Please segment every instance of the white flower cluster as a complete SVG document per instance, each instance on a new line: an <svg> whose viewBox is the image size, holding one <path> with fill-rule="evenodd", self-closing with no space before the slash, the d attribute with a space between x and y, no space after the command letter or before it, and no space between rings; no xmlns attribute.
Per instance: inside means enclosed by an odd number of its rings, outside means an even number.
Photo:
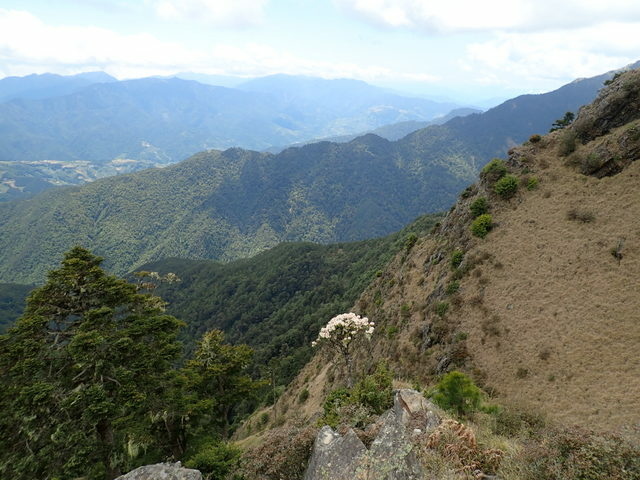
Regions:
<svg viewBox="0 0 640 480"><path fill-rule="evenodd" d="M359 333L363 333L365 336L370 337L374 330L374 322L370 322L367 317L361 317L353 312L338 315L332 318L320 331L317 339L311 345L315 347L321 340L329 340L339 342L346 345Z"/></svg>

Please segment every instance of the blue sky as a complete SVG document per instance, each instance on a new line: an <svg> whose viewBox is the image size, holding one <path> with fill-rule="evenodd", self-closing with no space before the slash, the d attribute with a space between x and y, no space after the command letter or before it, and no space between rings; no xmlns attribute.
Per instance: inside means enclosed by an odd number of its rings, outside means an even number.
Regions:
<svg viewBox="0 0 640 480"><path fill-rule="evenodd" d="M374 84L425 95L444 96L468 102L551 90L580 77L596 75L640 60L640 3L636 0L553 0L225 0L0 0L0 77L48 72L68 74L101 69L119 78L166 75L184 71L247 77L281 73L321 76L328 78L358 78Z"/></svg>

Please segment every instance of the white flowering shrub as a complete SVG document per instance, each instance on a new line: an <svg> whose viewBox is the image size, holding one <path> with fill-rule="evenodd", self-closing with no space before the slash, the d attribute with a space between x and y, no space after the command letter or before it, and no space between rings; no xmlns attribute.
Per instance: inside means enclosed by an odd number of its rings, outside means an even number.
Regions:
<svg viewBox="0 0 640 480"><path fill-rule="evenodd" d="M361 337L370 338L374 330L374 322L370 321L367 317L363 317L351 312L341 314L334 317L321 329L316 340L312 342L312 346L317 346L321 344L327 344L342 355L347 366L348 384L351 387L353 383L352 366L351 362L350 349L352 343L356 338Z"/></svg>

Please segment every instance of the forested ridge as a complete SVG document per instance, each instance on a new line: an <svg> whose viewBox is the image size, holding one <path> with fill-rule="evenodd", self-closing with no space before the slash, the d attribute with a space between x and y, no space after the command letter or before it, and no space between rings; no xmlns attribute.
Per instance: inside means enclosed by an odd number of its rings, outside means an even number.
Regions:
<svg viewBox="0 0 640 480"><path fill-rule="evenodd" d="M0 204L0 280L21 283L38 282L61 254L73 245L83 245L106 258L106 268L118 274L124 274L148 262L169 257L229 260L250 256L284 241L310 241L322 243L358 240L391 234L421 214L445 210L475 171L461 159L448 165L445 161L431 161L415 152L370 134L346 144L319 143L273 155L237 149L204 152L174 166L104 179L84 186L56 189L26 200Z"/></svg>

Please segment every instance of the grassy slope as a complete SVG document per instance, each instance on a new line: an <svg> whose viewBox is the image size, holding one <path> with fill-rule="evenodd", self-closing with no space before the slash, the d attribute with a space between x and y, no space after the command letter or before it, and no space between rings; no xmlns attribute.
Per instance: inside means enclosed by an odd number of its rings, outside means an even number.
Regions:
<svg viewBox="0 0 640 480"><path fill-rule="evenodd" d="M510 157L511 171L521 177L534 175L540 179L539 188L529 191L522 187L512 200L501 200L486 181L472 187L449 214L436 234L420 239L408 256L399 254L356 303L356 310L377 322L372 345L360 351L359 364L366 367L372 359L389 359L397 373L412 382L431 384L443 370L455 368L466 370L502 403L523 405L539 409L564 424L577 424L602 431L615 431L638 441L640 366L638 355L640 298L635 280L640 276L640 249L638 243L640 208L637 191L640 163L637 158L640 124L637 119L581 146L568 159L558 156L567 131L548 135L536 144L527 144L514 150ZM292 415L303 410L295 401L303 388L310 389L312 406L334 385L328 357L318 356L308 364L281 399L278 408ZM469 204L480 195L490 199L494 228L484 240L471 236ZM619 174L600 179L580 173L580 166L589 165L593 158L631 161ZM446 294L446 288L456 277L448 262L454 248L465 251L458 294ZM446 302L450 308L442 318L435 310L439 302ZM614 103L605 99L603 109ZM619 260L611 252L619 248ZM636 107L627 111L638 115ZM619 113L607 118L620 118Z"/></svg>

